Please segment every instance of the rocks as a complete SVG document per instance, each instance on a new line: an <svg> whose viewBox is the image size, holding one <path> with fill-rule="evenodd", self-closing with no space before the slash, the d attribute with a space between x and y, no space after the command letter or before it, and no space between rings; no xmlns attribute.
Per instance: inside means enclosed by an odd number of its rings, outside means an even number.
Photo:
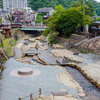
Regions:
<svg viewBox="0 0 100 100"><path fill-rule="evenodd" d="M72 77L68 72L66 72L64 73L58 74L57 77L58 81L62 83L66 86L73 88L77 90L79 94L79 96L85 96L86 95L82 88Z"/></svg>
<svg viewBox="0 0 100 100"><path fill-rule="evenodd" d="M89 40L88 39L79 45L80 48L85 49L89 51L89 50L92 51L97 52L95 53L100 54L100 36L98 36Z"/></svg>
<svg viewBox="0 0 100 100"><path fill-rule="evenodd" d="M66 55L65 58L66 59L70 61L71 62L82 63L83 61L83 59L77 56L73 55Z"/></svg>
<svg viewBox="0 0 100 100"><path fill-rule="evenodd" d="M65 63L69 63L68 62L65 58L56 58L56 61L58 65Z"/></svg>
<svg viewBox="0 0 100 100"><path fill-rule="evenodd" d="M45 42L46 41L46 37L42 35L36 38L36 40L38 40L42 42Z"/></svg>
<svg viewBox="0 0 100 100"><path fill-rule="evenodd" d="M54 49L56 50L52 50L51 52L54 56L58 57L62 57L62 58L67 55L73 55L73 52L70 51L66 49Z"/></svg>
<svg viewBox="0 0 100 100"><path fill-rule="evenodd" d="M63 50L55 49L57 50L52 50L51 52L54 56L59 57L65 58L67 60L71 62L74 62L79 63L83 62L83 59L77 56L73 55L74 53L66 49L61 49Z"/></svg>
<svg viewBox="0 0 100 100"><path fill-rule="evenodd" d="M87 65L83 65L82 64L81 69L86 75L84 75L88 78L89 78L90 81L94 83L94 84L100 88L100 65L96 64L85 64Z"/></svg>
<svg viewBox="0 0 100 100"><path fill-rule="evenodd" d="M62 66L68 66L78 69L89 81L90 79L90 82L97 86L99 89L100 87L100 69L99 71L100 67L98 64L88 64L82 65L78 65L74 63L65 63L67 64L62 64Z"/></svg>
<svg viewBox="0 0 100 100"><path fill-rule="evenodd" d="M34 38L29 38L28 40L31 42L35 42L37 40Z"/></svg>
<svg viewBox="0 0 100 100"><path fill-rule="evenodd" d="M64 46L63 46L59 44L54 44L53 43L52 48L57 49L64 49Z"/></svg>
<svg viewBox="0 0 100 100"><path fill-rule="evenodd" d="M50 64L54 65L57 64L56 61L56 57L51 54L49 53L51 52L46 51L42 51L40 55L39 53L39 58L43 60L41 61L47 62L45 63L52 65Z"/></svg>
<svg viewBox="0 0 100 100"><path fill-rule="evenodd" d="M38 50L40 48L38 44L38 42L35 46L36 49Z"/></svg>

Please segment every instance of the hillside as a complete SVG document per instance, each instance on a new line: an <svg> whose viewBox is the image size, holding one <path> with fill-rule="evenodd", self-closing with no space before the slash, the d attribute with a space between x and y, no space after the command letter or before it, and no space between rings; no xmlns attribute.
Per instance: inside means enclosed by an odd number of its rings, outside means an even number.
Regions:
<svg viewBox="0 0 100 100"><path fill-rule="evenodd" d="M39 9L37 8L50 7L55 7L55 6L60 4L64 6L64 8L68 9L71 5L72 2L77 0L29 0L29 4L32 9L36 11ZM92 5L93 3L93 5L95 9L96 14L99 16L100 16L100 3L99 3L94 0L88 0Z"/></svg>

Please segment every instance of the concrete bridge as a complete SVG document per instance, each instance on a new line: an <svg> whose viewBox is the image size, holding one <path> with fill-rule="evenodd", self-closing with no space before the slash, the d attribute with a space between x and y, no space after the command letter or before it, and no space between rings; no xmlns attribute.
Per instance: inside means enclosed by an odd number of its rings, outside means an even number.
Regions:
<svg viewBox="0 0 100 100"><path fill-rule="evenodd" d="M20 30L25 31L45 31L46 27L44 26L24 26L20 28L22 29Z"/></svg>

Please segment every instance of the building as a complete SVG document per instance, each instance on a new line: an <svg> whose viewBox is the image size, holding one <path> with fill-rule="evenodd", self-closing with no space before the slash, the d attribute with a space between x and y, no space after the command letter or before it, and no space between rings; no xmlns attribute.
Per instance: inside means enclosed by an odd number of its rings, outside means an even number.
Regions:
<svg viewBox="0 0 100 100"><path fill-rule="evenodd" d="M27 9L27 0L3 0L3 10L5 11L9 11L15 9L13 10L18 9Z"/></svg>
<svg viewBox="0 0 100 100"><path fill-rule="evenodd" d="M95 19L100 18L100 16L92 16L92 20L97 20Z"/></svg>
<svg viewBox="0 0 100 100"><path fill-rule="evenodd" d="M39 13L43 13L44 20L45 19L46 19L53 14L54 10L52 7L45 7L43 8L39 8L37 12Z"/></svg>
<svg viewBox="0 0 100 100"><path fill-rule="evenodd" d="M30 12L26 12L25 15L25 20L26 24L31 25L35 25L36 17L37 17L37 13L34 11Z"/></svg>
<svg viewBox="0 0 100 100"><path fill-rule="evenodd" d="M7 18L9 14L9 12L7 11L0 11L0 17L2 17L2 21L3 19L2 24L8 24L9 22L7 19Z"/></svg>
<svg viewBox="0 0 100 100"><path fill-rule="evenodd" d="M14 22L17 23L24 23L25 21L25 11L18 10L13 12L15 13L13 14L14 18Z"/></svg>

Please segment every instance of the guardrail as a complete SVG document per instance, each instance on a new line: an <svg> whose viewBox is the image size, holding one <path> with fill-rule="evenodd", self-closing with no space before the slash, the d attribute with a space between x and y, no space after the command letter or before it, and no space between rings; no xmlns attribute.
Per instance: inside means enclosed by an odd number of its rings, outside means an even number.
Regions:
<svg viewBox="0 0 100 100"><path fill-rule="evenodd" d="M34 94L39 93L38 96L42 95L41 94L41 87L38 91L31 93L28 95L23 97L19 97L18 100L23 100L29 97L30 99L31 100L32 99Z"/></svg>

